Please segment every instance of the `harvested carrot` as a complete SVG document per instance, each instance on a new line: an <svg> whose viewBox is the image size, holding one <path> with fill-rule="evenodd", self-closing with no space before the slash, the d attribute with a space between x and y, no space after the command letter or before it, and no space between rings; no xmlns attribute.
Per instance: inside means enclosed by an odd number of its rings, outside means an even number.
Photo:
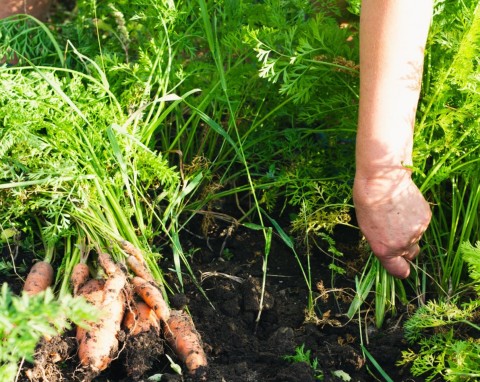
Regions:
<svg viewBox="0 0 480 382"><path fill-rule="evenodd" d="M49 262L45 261L39 261L33 265L24 283L23 290L30 295L35 295L45 290L52 285L54 276L54 272L53 268Z"/></svg>
<svg viewBox="0 0 480 382"><path fill-rule="evenodd" d="M140 277L136 276L131 281L134 287L134 291L142 298L145 303L153 309L159 320L168 321L170 314L170 310L162 295L161 291L157 287L151 283Z"/></svg>
<svg viewBox="0 0 480 382"><path fill-rule="evenodd" d="M116 271L118 267L108 253L99 253L98 256L98 260L100 264L105 271L109 276L113 275Z"/></svg>
<svg viewBox="0 0 480 382"><path fill-rule="evenodd" d="M190 374L195 374L200 367L205 367L208 365L207 358L202 346L202 342L199 334L196 330L193 321L190 316L183 311L177 310L172 310L170 317L164 324L165 336L166 339L179 358L184 362Z"/></svg>
<svg viewBox="0 0 480 382"><path fill-rule="evenodd" d="M124 272L118 268L117 271L108 278L105 283L104 294L104 299L103 303L106 305L110 304L110 302L114 301L117 297L117 295L121 293L126 284L127 278Z"/></svg>
<svg viewBox="0 0 480 382"><path fill-rule="evenodd" d="M159 335L160 327L159 322L157 317L153 309L149 307L146 303L142 302L138 302L133 305L131 309L126 311L122 326L129 330L130 334L135 335L153 330Z"/></svg>
<svg viewBox="0 0 480 382"><path fill-rule="evenodd" d="M99 263L105 271L108 277L105 283L104 290L104 298L103 303L107 305L114 301L125 286L127 280L126 275L120 268L113 260L109 254L105 253L100 253L98 256Z"/></svg>
<svg viewBox="0 0 480 382"><path fill-rule="evenodd" d="M127 254L135 257L139 262L144 263L145 261L142 253L140 249L134 246L133 244L126 240L124 240L119 243L121 247Z"/></svg>
<svg viewBox="0 0 480 382"><path fill-rule="evenodd" d="M73 289L73 295L77 295L80 288L88 281L89 277L89 267L84 263L77 263L72 270L71 281Z"/></svg>
<svg viewBox="0 0 480 382"><path fill-rule="evenodd" d="M95 302L98 301L98 296L103 295L104 293L103 288L104 290L105 280L101 279L90 279L79 289L78 294L82 296L89 302L95 305Z"/></svg>
<svg viewBox="0 0 480 382"><path fill-rule="evenodd" d="M125 297L123 293L119 293L116 298L108 304L104 304L105 283L93 280L86 283L84 287L80 289L80 295L82 295L91 303L102 310L102 314L98 322L89 322L90 329L86 330L81 328L77 328L77 339L79 342L79 347L78 354L81 364L89 368L94 372L99 372L106 369L118 351L119 342L117 336L119 332L125 309Z"/></svg>
<svg viewBox="0 0 480 382"><path fill-rule="evenodd" d="M78 289L77 295L84 297L86 301L99 308L100 306L99 301L103 301L104 295L104 289L105 281L98 279L89 279L83 286ZM77 326L76 337L79 342L86 334L88 330Z"/></svg>
<svg viewBox="0 0 480 382"><path fill-rule="evenodd" d="M131 255L129 255L126 260L127 264L132 271L135 275L144 279L147 281L151 282L155 282L153 277L150 272L147 268L144 263L140 262L135 256Z"/></svg>

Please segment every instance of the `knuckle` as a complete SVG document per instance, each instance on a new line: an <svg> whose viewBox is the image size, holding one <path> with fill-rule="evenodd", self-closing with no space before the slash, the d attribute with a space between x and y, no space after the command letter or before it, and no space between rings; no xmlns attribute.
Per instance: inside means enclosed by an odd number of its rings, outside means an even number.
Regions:
<svg viewBox="0 0 480 382"><path fill-rule="evenodd" d="M382 244L375 244L370 246L373 252L378 258L382 259L387 258L391 256L392 250L391 246L386 245Z"/></svg>

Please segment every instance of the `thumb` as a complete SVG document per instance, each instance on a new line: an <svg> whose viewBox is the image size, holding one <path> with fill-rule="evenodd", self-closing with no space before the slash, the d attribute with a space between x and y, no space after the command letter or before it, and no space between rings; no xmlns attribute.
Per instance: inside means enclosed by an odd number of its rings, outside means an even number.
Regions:
<svg viewBox="0 0 480 382"><path fill-rule="evenodd" d="M393 276L400 279L404 279L408 277L410 273L410 264L406 261L404 257L397 255L396 256L383 258L379 258L379 260L383 266L387 271L389 273Z"/></svg>

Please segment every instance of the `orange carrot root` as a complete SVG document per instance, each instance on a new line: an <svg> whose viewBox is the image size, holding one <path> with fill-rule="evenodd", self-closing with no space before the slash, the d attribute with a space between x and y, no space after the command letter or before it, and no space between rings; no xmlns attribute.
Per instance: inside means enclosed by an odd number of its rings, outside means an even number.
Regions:
<svg viewBox="0 0 480 382"><path fill-rule="evenodd" d="M71 281L73 289L73 295L77 295L80 288L88 281L89 277L89 267L84 263L77 263L72 270Z"/></svg>
<svg viewBox="0 0 480 382"><path fill-rule="evenodd" d="M145 261L142 253L140 249L134 246L133 244L126 240L124 240L119 243L124 252L125 252L129 255L134 256L139 262L143 264Z"/></svg>
<svg viewBox="0 0 480 382"><path fill-rule="evenodd" d="M100 301L103 301L104 295L104 287L105 281L97 279L89 279L83 286L78 289L78 295L84 297L86 301L95 306L100 308ZM88 331L85 329L77 326L76 337L79 342L85 336Z"/></svg>
<svg viewBox="0 0 480 382"><path fill-rule="evenodd" d="M118 294L122 291L126 284L126 275L120 268L113 260L109 254L105 253L99 253L98 260L108 277L105 284L104 291L104 299L103 303L107 305L116 299Z"/></svg>
<svg viewBox="0 0 480 382"><path fill-rule="evenodd" d="M104 288L105 280L101 279L90 279L79 289L78 294L82 296L89 302L93 304L98 300L98 296L103 296L104 292L103 290Z"/></svg>
<svg viewBox="0 0 480 382"><path fill-rule="evenodd" d="M176 310L172 310L169 320L164 324L165 336L166 339L179 358L184 362L190 374L194 374L201 367L205 367L208 365L207 358L202 346L202 342L199 334L196 330L193 322L190 316L183 311Z"/></svg>
<svg viewBox="0 0 480 382"><path fill-rule="evenodd" d="M116 271L118 267L109 254L105 253L99 253L98 256L98 261L103 269L105 270L106 274L110 276L114 274Z"/></svg>
<svg viewBox="0 0 480 382"><path fill-rule="evenodd" d="M125 273L118 268L117 271L108 278L105 283L104 293L104 299L103 303L106 305L110 304L110 302L114 301L117 297L117 295L121 293L126 284L127 279Z"/></svg>
<svg viewBox="0 0 480 382"><path fill-rule="evenodd" d="M146 303L142 302L138 302L133 305L131 310L127 310L122 324L124 328L128 329L131 335L136 335L153 330L159 335L160 329L159 320L155 313Z"/></svg>
<svg viewBox="0 0 480 382"><path fill-rule="evenodd" d="M108 304L104 304L105 284L102 280L90 280L80 289L79 293L95 306L102 309L102 313L100 319L96 322L89 322L90 329L86 330L81 328L77 328L77 339L79 342L78 354L81 364L89 368L96 373L106 369L118 351L119 342L117 336L120 329L125 309L125 297L123 293L119 293L116 298Z"/></svg>
<svg viewBox="0 0 480 382"><path fill-rule="evenodd" d="M23 290L30 295L35 295L45 290L52 285L54 276L54 272L53 268L49 262L43 261L39 261L33 265L25 281L24 285Z"/></svg>
<svg viewBox="0 0 480 382"><path fill-rule="evenodd" d="M162 295L161 291L154 285L148 282L144 279L140 277L136 276L131 281L134 287L134 291L142 298L145 303L153 309L159 320L167 321L170 316L170 310Z"/></svg>
<svg viewBox="0 0 480 382"><path fill-rule="evenodd" d="M127 264L132 271L135 275L144 279L147 281L151 282L155 282L153 277L150 272L147 268L144 263L140 262L135 256L131 255L129 255L126 260Z"/></svg>

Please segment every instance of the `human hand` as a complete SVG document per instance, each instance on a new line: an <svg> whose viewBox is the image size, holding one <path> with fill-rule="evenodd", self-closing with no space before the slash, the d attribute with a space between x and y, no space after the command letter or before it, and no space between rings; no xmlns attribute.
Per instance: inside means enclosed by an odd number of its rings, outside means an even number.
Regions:
<svg viewBox="0 0 480 382"><path fill-rule="evenodd" d="M417 256L420 250L418 242L430 222L431 212L429 205L417 187L411 179L410 172L406 169L386 177L370 178L365 178L358 174L355 179L353 195L357 219L360 228L374 253L388 272L397 278L407 278L410 272L410 266L407 260L411 261Z"/></svg>

